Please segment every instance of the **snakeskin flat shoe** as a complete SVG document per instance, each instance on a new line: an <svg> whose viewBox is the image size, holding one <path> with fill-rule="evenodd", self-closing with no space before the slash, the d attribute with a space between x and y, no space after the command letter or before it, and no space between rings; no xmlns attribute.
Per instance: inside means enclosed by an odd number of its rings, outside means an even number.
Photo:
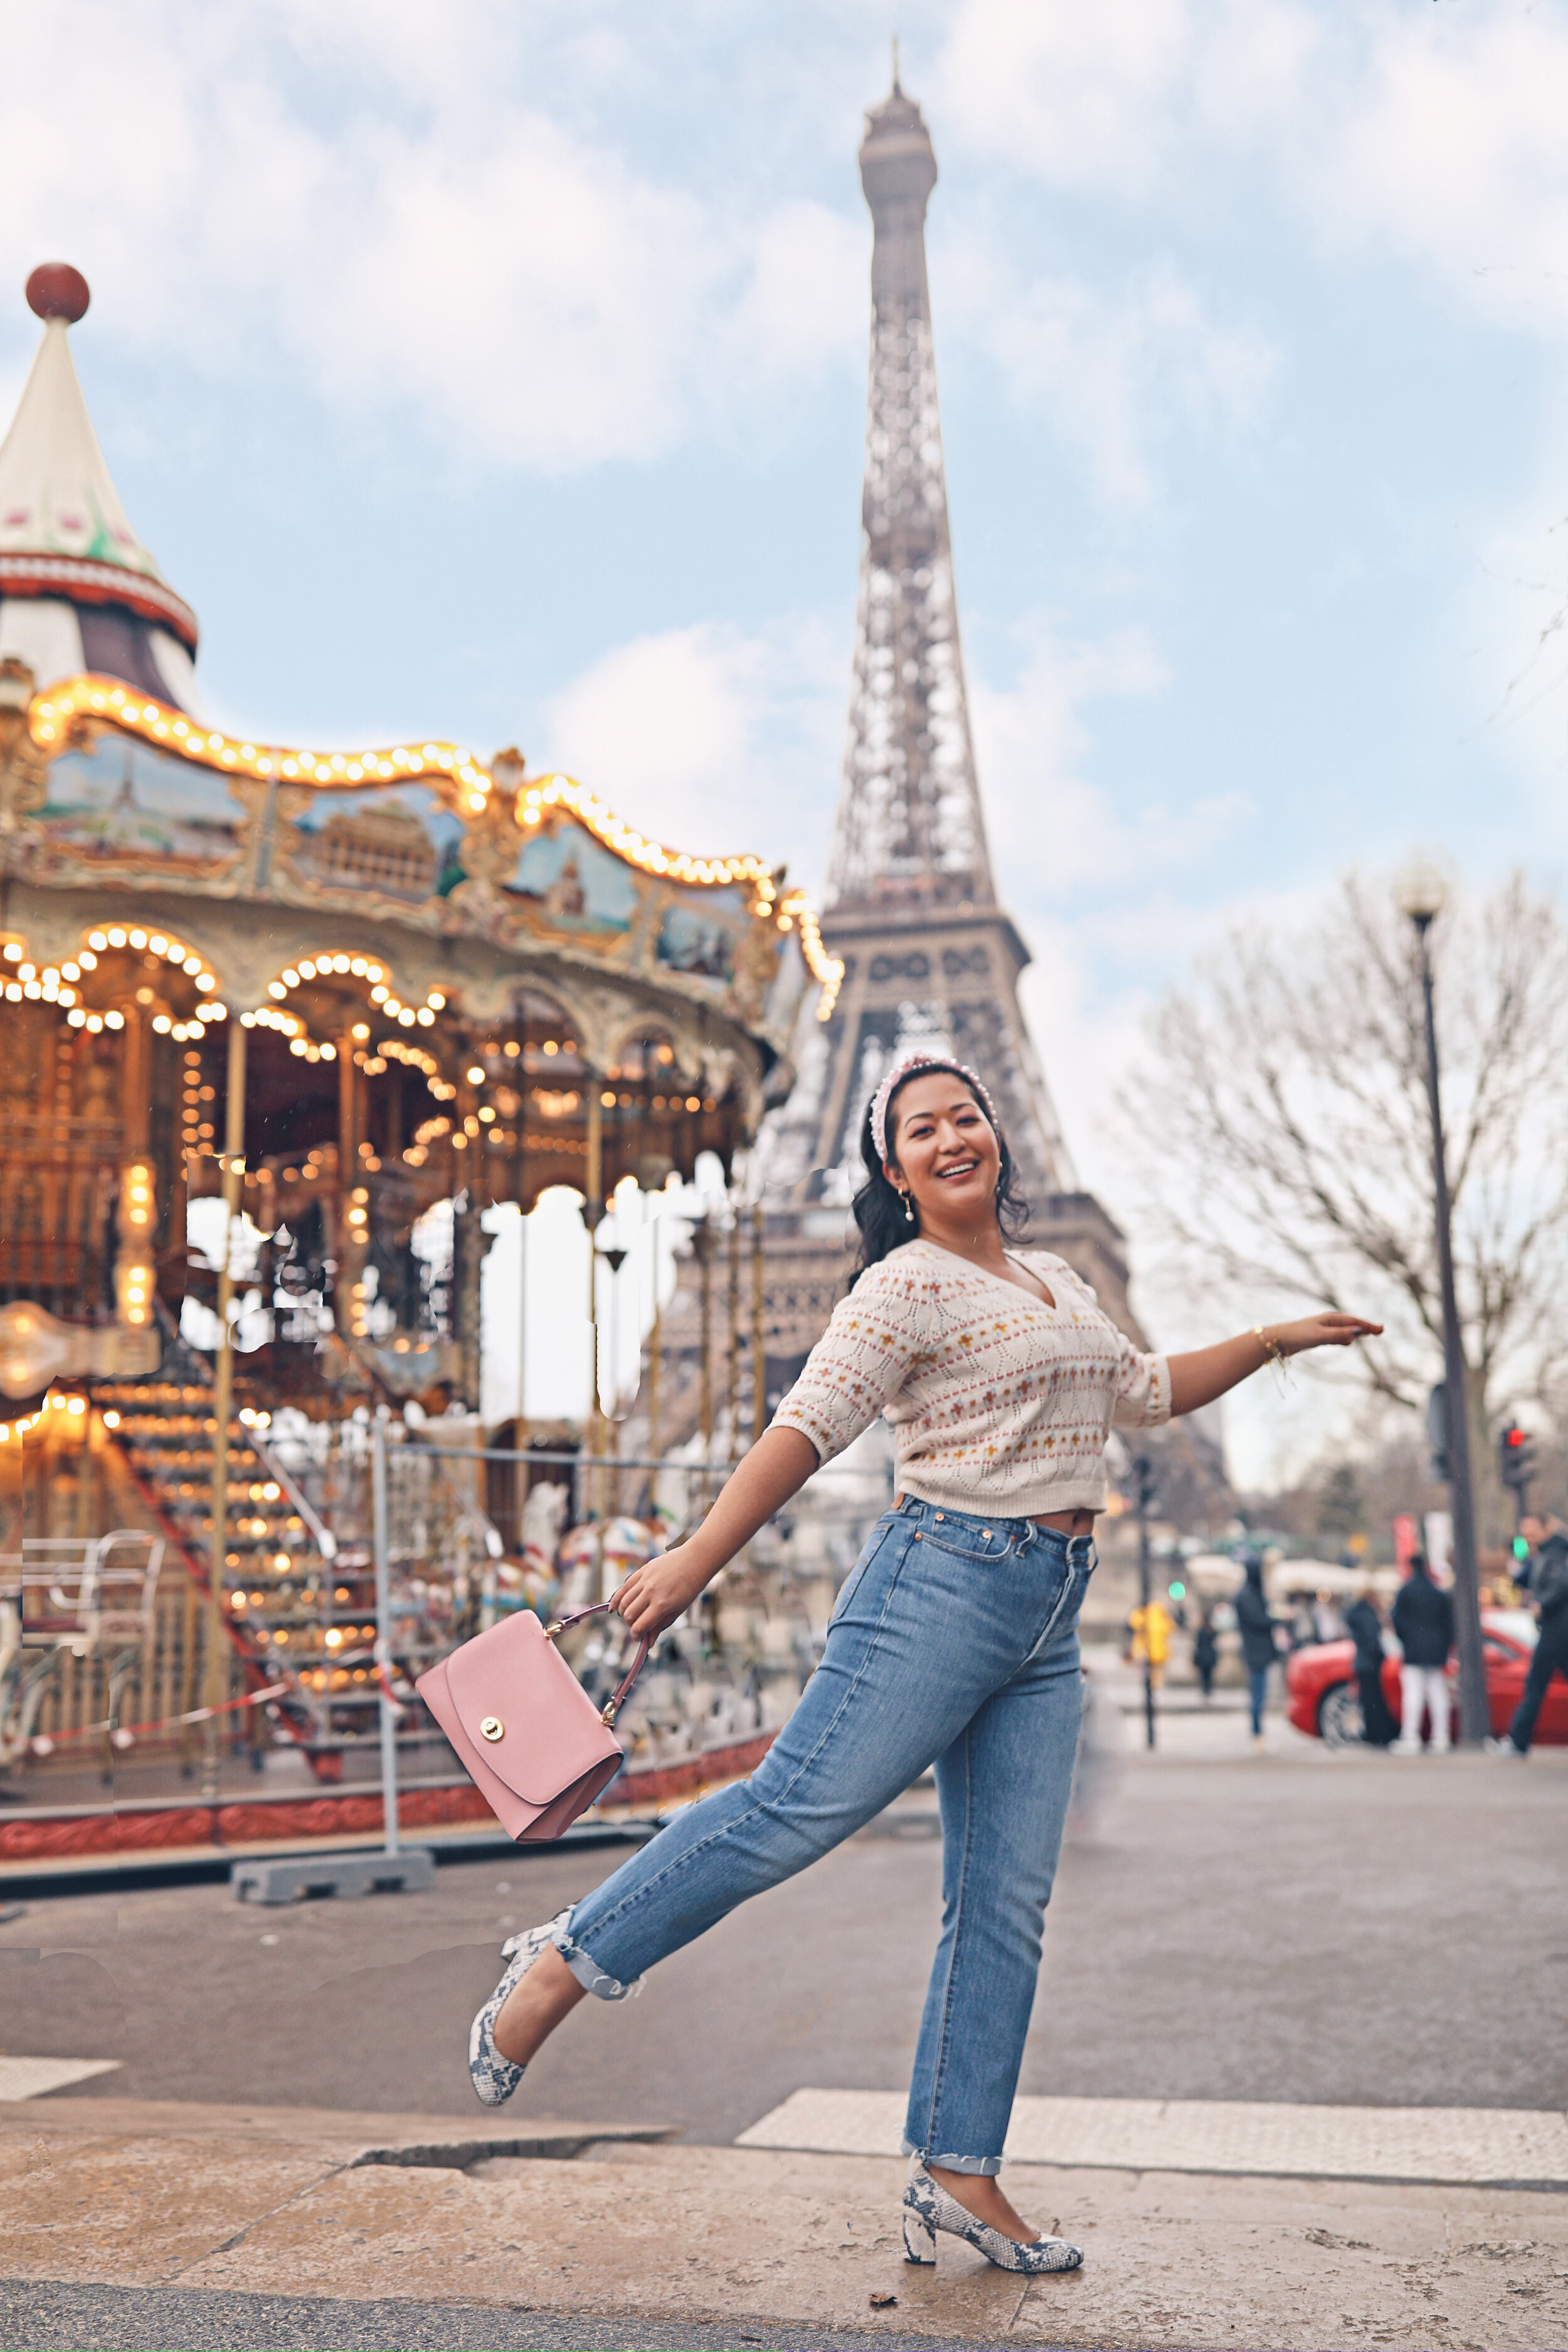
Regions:
<svg viewBox="0 0 1568 2352"><path fill-rule="evenodd" d="M500 2106L513 2094L527 2069L505 2059L495 2046L493 2028L497 2018L509 1994L551 1942L556 1930L571 1916L568 1908L548 1923L508 1939L500 1948L508 1964L491 1996L475 2015L469 2032L468 2059L471 2079L477 2097L487 2106Z"/></svg>
<svg viewBox="0 0 1568 2352"><path fill-rule="evenodd" d="M924 2265L935 2263L937 2231L944 2231L963 2239L981 2252L994 2265L1012 2272L1036 2273L1078 2270L1083 2263L1082 2250L1067 2240L1046 2236L1024 2245L976 2220L936 2182L918 2158L914 2161L903 2201L903 2233L906 2262Z"/></svg>

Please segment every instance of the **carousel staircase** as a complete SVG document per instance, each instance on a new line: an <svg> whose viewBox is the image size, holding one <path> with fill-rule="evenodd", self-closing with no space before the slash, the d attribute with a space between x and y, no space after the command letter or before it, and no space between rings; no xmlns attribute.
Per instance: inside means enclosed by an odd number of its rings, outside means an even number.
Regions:
<svg viewBox="0 0 1568 2352"><path fill-rule="evenodd" d="M375 1637L374 1569L366 1545L337 1541L292 1475L274 1457L260 1417L243 1406L230 1418L228 1433L228 1520L222 1576L225 1625L248 1691L288 1678L291 1689L274 1707L273 1719L283 1734L305 1749L318 1780L341 1780L344 1751L374 1738L378 1688L369 1653ZM93 1398L135 1487L181 1555L195 1590L210 1592L213 1454L216 1426L210 1365L179 1343L168 1349L158 1379L94 1383Z"/></svg>

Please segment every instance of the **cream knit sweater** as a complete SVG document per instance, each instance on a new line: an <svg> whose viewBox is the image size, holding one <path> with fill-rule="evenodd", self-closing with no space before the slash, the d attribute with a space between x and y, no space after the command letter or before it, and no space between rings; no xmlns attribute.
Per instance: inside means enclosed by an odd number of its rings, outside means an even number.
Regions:
<svg viewBox="0 0 1568 2352"><path fill-rule="evenodd" d="M1110 1424L1148 1425L1169 1420L1172 1397L1167 1359L1138 1352L1099 1307L1094 1291L1059 1257L1035 1248L1009 1253L1051 1291L1055 1307L925 1239L903 1244L860 1277L839 1307L774 1417L774 1424L801 1430L826 1463L881 1413L894 1425L899 1491L962 1512L1018 1517L1105 1506L1104 1447Z"/></svg>

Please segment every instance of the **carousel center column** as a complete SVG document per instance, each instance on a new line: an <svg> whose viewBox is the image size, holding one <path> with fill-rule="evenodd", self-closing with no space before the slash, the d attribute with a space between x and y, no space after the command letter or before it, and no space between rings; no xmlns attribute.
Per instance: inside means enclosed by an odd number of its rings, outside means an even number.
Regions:
<svg viewBox="0 0 1568 2352"><path fill-rule="evenodd" d="M230 1318L233 1290L231 1271L235 1221L240 1206L245 1164L245 1120L247 1070L247 1032L237 1017L227 1024L227 1081L226 1089L223 1180L224 1222L216 1300L219 1326L215 1364L210 1560L205 1654L205 1706L216 1711L226 1700L228 1650L226 1597L228 1517L228 1443L233 1386L233 1350ZM222 1718L215 1712L208 1720L205 1743L205 1794L210 1801L217 1798Z"/></svg>

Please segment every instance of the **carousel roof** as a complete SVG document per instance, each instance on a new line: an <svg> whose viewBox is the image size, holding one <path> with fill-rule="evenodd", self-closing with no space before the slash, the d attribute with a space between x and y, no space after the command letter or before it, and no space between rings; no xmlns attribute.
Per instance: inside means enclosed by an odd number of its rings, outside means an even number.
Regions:
<svg viewBox="0 0 1568 2352"><path fill-rule="evenodd" d="M166 583L130 524L94 430L69 349L68 327L85 314L90 298L86 281L73 268L58 262L36 268L27 281L28 304L44 321L44 334L9 430L0 449L0 598L5 607L2 650L20 653L43 676L89 670L113 675L184 706L198 635L195 614ZM50 614L16 609L40 604L55 608ZM80 651L71 655L73 617Z"/></svg>

